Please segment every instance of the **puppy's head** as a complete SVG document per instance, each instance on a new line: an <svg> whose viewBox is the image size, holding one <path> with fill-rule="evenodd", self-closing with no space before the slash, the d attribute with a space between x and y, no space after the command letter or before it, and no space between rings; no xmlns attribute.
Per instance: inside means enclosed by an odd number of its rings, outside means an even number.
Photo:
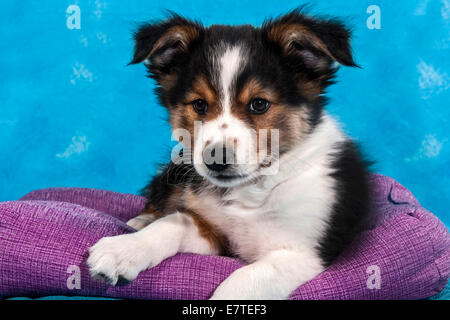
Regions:
<svg viewBox="0 0 450 320"><path fill-rule="evenodd" d="M261 28L249 26L218 26L204 27L200 24L175 15L162 22L142 26L135 35L135 51L132 63L143 62L158 85L157 92L161 102L169 111L171 127L175 130L183 129L190 137L183 136L183 143L187 153L191 155L197 172L217 185L227 187L240 184L267 173L284 153L288 152L308 136L320 120L324 100L321 96L331 81L338 65L355 66L351 54L348 30L340 23L334 20L320 20L303 14L297 10L282 17L265 22Z"/></svg>

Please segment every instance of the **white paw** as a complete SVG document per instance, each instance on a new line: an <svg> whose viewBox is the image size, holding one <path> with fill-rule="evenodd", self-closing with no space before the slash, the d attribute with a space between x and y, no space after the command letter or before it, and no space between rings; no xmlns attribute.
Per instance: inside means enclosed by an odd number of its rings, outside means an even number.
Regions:
<svg viewBox="0 0 450 320"><path fill-rule="evenodd" d="M243 282L242 285L236 285L232 288L228 287L220 286L216 289L212 295L209 300L283 300L287 298L287 297L278 292L267 292L267 290L262 289L250 288L249 286L245 286L245 282Z"/></svg>
<svg viewBox="0 0 450 320"><path fill-rule="evenodd" d="M104 237L89 249L89 257L86 264L89 266L91 275L94 279L103 280L112 285L117 285L125 284L135 279L140 272L148 268L152 261L151 256L147 250L143 247L143 240L134 234L128 234L111 237Z"/></svg>
<svg viewBox="0 0 450 320"><path fill-rule="evenodd" d="M140 230L142 229L151 223L154 219L151 219L141 215L127 221L127 225L135 229L136 230Z"/></svg>
<svg viewBox="0 0 450 320"><path fill-rule="evenodd" d="M218 286L209 300L256 300L257 294L256 292L252 292L251 288L247 285L247 281L244 279L239 279L239 282L233 281L229 281L232 280L228 278Z"/></svg>
<svg viewBox="0 0 450 320"><path fill-rule="evenodd" d="M219 286L214 292L212 296L208 299L211 300L253 300L255 299L251 297L243 296L242 293L246 291L244 290L240 291L237 285L235 289L224 288L220 286Z"/></svg>

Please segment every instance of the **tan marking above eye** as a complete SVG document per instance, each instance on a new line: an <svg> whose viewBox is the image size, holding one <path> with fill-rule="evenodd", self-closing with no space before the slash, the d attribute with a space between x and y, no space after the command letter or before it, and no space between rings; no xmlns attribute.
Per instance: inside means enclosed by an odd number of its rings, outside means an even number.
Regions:
<svg viewBox="0 0 450 320"><path fill-rule="evenodd" d="M237 98L237 102L242 105L248 105L252 99L259 98L269 101L272 104L277 104L278 97L272 89L262 86L260 82L256 79L252 79L247 82L241 90Z"/></svg>
<svg viewBox="0 0 450 320"><path fill-rule="evenodd" d="M204 100L210 105L214 104L217 98L216 94L214 90L208 82L203 76L200 76L194 81L191 92L188 92L185 99L187 104L188 104L198 99L202 99Z"/></svg>
<svg viewBox="0 0 450 320"><path fill-rule="evenodd" d="M192 102L199 99L205 100L207 104L207 111L203 114L199 115L199 114L193 115L198 119L200 116L202 120L207 121L211 120L218 117L222 110L217 92L204 75L199 75L194 81L191 89L187 92L183 102L185 106L189 106L191 108L183 108L187 111L184 112L190 112L193 108Z"/></svg>

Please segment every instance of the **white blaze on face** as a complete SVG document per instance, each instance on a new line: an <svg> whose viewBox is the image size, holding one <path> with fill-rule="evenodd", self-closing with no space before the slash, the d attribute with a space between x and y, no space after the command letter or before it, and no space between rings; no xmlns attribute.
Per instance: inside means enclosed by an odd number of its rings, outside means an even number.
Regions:
<svg viewBox="0 0 450 320"><path fill-rule="evenodd" d="M255 153L251 150L255 148L256 135L248 124L234 116L231 111L233 95L233 86L239 73L242 69L246 61L244 49L237 46L223 48L217 58L218 76L218 82L220 94L220 98L221 114L215 119L205 122L196 130L195 135L194 164L201 175L207 172L202 159L203 151L207 144L216 145L214 144L225 142L232 146L236 140L235 159L235 163L239 164L239 169L237 174L245 174L257 165L253 159Z"/></svg>
<svg viewBox="0 0 450 320"><path fill-rule="evenodd" d="M220 59L220 68L221 66L220 74L221 86L222 98L221 103L223 110L223 117L230 116L231 114L231 103L232 105L231 97L232 83L236 80L237 74L241 65L243 62L243 58L241 55L241 51L240 47L234 47L232 48L228 48Z"/></svg>

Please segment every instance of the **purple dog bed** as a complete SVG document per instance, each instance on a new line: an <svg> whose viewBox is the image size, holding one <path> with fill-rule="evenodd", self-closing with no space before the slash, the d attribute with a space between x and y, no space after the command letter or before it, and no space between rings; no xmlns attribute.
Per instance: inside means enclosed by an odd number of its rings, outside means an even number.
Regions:
<svg viewBox="0 0 450 320"><path fill-rule="evenodd" d="M0 297L18 296L75 295L144 299L207 299L221 282L235 270L244 265L240 261L226 257L179 254L140 274L136 280L125 286L113 287L90 278L86 265L87 249L103 237L133 232L124 222L138 214L145 204L145 199L138 196L99 190L76 188L54 188L31 192L19 200L0 203ZM290 299L420 299L435 295L441 291L447 282L450 270L450 239L447 229L440 220L423 208L409 191L394 180L380 175L372 175L372 218L365 230L329 268L314 279L295 290L291 295ZM79 266L81 273L81 288L69 289L67 284L74 271L71 266Z"/></svg>

